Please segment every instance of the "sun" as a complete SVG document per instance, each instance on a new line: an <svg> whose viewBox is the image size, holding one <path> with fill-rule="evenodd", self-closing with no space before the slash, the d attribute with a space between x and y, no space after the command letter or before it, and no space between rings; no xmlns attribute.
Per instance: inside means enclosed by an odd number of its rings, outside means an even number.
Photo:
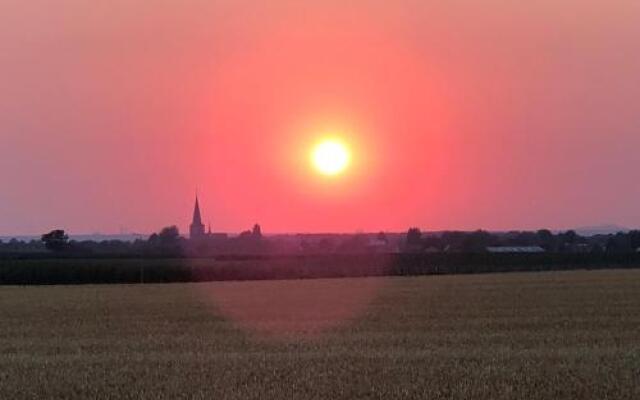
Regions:
<svg viewBox="0 0 640 400"><path fill-rule="evenodd" d="M346 170L350 163L351 159L351 154L348 146L338 139L324 139L314 146L311 153L311 160L312 164L317 171L324 175L332 176L340 174Z"/></svg>

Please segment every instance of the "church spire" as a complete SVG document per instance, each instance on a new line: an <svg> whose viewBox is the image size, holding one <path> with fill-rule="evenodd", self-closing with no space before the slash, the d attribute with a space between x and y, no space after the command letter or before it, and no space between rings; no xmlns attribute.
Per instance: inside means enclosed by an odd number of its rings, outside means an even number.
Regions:
<svg viewBox="0 0 640 400"><path fill-rule="evenodd" d="M197 194L196 194L194 210L193 214L192 225L201 225L202 223L201 215L198 198Z"/></svg>
<svg viewBox="0 0 640 400"><path fill-rule="evenodd" d="M205 228L202 222L201 214L200 210L198 196L196 192L195 205L193 215L192 222L190 226L190 238L195 239L203 237L205 233Z"/></svg>

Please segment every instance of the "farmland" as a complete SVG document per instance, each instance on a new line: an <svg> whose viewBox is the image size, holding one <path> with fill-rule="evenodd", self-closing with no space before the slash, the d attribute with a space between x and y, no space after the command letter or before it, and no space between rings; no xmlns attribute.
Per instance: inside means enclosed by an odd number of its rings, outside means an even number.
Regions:
<svg viewBox="0 0 640 400"><path fill-rule="evenodd" d="M215 398L236 399L285 398L308 399L400 398L463 399L568 399L640 399L640 269L406 277L122 285L30 286L0 286L0 392L3 398Z"/></svg>

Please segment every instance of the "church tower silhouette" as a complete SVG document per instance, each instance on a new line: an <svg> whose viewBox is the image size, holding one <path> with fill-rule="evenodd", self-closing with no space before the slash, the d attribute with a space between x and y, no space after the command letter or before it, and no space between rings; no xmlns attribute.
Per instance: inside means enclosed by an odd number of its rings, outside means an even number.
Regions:
<svg viewBox="0 0 640 400"><path fill-rule="evenodd" d="M200 209L199 205L198 196L196 195L194 210L193 215L192 222L190 226L190 239L197 239L205 237L205 227L202 221Z"/></svg>

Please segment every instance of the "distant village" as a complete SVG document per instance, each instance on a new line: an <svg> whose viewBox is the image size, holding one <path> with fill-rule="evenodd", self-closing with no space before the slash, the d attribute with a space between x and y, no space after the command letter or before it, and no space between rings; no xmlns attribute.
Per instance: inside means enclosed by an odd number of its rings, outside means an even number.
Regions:
<svg viewBox="0 0 640 400"><path fill-rule="evenodd" d="M111 238L97 239L70 239L67 233L60 229L43 234L41 238L0 240L0 253L9 254L54 252L83 254L166 255L204 257L223 255L288 255L355 254L402 254L455 253L519 253L523 254L548 253L599 254L610 253L621 254L640 253L640 231L636 230L588 235L581 235L572 230L557 233L546 229L532 231L490 232L481 230L469 232L458 231L424 232L414 227L404 232L387 232L340 234L336 233L277 234L265 235L260 225L256 224L250 229L234 235L212 231L211 226L205 227L197 195L187 238L173 225L147 237L140 235L129 240Z"/></svg>

